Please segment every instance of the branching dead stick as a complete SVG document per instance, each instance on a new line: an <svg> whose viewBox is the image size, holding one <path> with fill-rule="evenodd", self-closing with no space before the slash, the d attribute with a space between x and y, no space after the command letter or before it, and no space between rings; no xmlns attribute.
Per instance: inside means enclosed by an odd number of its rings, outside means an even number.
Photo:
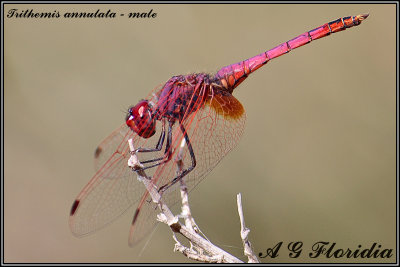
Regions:
<svg viewBox="0 0 400 267"><path fill-rule="evenodd" d="M243 243L244 249L244 253L248 258L248 262L251 263L259 263L257 256L254 253L252 249L250 241L248 239L248 235L250 231L245 225L243 212L242 207L241 199L241 195L240 192L237 196L237 203L241 226L241 238Z"/></svg>
<svg viewBox="0 0 400 267"><path fill-rule="evenodd" d="M184 179L180 179L180 188L182 203L182 211L181 216L184 218L186 227L193 230L197 233L199 233L199 230L191 214L188 197L188 189L185 182L184 183ZM186 139L182 139L182 141L178 152L177 155L176 161L177 165L177 174L179 174L182 172L184 164L183 161L183 149L186 143Z"/></svg>
<svg viewBox="0 0 400 267"><path fill-rule="evenodd" d="M128 166L135 170L138 175L138 179L143 182L152 198L153 202L156 202L162 213L158 216L158 220L167 224L171 228L174 233L179 233L200 249L205 252L205 255L193 257L191 259L206 261L203 259L209 260L228 263L241 263L243 262L225 251L221 249L199 235L194 230L190 229L178 222L178 217L173 215L167 205L163 202L156 186L146 174L136 155L132 139L128 140L131 153L131 157L128 161ZM189 257L192 251L189 253L184 254Z"/></svg>

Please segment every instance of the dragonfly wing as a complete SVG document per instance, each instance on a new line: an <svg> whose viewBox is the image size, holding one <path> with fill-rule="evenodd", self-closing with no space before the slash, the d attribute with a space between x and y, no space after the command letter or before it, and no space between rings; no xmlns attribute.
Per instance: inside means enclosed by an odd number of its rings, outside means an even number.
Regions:
<svg viewBox="0 0 400 267"><path fill-rule="evenodd" d="M129 238L128 242L129 246L133 247L145 238L157 224L156 216L160 211L157 206L152 200L150 196L147 191L146 191L141 200L138 207L135 211L130 229Z"/></svg>
<svg viewBox="0 0 400 267"><path fill-rule="evenodd" d="M185 120L184 125L187 132L195 154L197 163L195 169L189 173L187 177L184 178L189 190L192 190L223 158L227 154L237 145L244 131L246 118L245 110L239 101L232 95L228 92L220 90L214 90L207 100L203 108L187 120ZM185 150L184 157L184 166L190 166L190 156L188 150Z"/></svg>
<svg viewBox="0 0 400 267"><path fill-rule="evenodd" d="M91 180L83 189L74 202L70 212L70 227L75 236L81 236L95 231L105 226L127 210L133 204L139 201L144 191L144 187L137 180L136 174L128 167L127 162L130 156L127 139L137 137L125 126L118 129L111 134L106 140L102 142L102 150L97 157L103 163ZM109 155L107 159L102 154Z"/></svg>
<svg viewBox="0 0 400 267"><path fill-rule="evenodd" d="M128 146L123 141L133 137L134 134L125 123L124 123L114 131L106 138L99 144L95 151L94 156L94 161L95 171L97 172L116 151L121 151Z"/></svg>
<svg viewBox="0 0 400 267"><path fill-rule="evenodd" d="M244 131L246 116L244 108L241 104L233 95L226 91L220 90L211 90L203 104L195 110L186 114L188 114L183 121L183 127L186 131L194 152L196 163L195 168L184 177L189 190L193 189L205 176L209 172L221 161L223 157L237 145ZM179 126L174 128L173 139L171 147L174 148L172 160L165 164L159 166L155 174L155 183L159 186L164 185L177 175L176 156L184 136ZM192 159L186 144L182 152L183 168L186 169L192 165ZM187 105L195 108L197 105Z"/></svg>

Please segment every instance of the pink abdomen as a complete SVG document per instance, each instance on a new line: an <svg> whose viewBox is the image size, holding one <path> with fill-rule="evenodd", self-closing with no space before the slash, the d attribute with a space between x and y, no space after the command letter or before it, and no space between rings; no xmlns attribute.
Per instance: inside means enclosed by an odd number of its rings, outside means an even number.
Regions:
<svg viewBox="0 0 400 267"><path fill-rule="evenodd" d="M294 49L304 45L312 41L343 30L358 25L369 16L366 14L357 16L341 18L323 25L300 35L291 40L281 44L272 49L246 60L221 68L215 76L216 80L219 80L224 87L231 93L242 81L248 77L248 75L264 65L270 60L287 53Z"/></svg>

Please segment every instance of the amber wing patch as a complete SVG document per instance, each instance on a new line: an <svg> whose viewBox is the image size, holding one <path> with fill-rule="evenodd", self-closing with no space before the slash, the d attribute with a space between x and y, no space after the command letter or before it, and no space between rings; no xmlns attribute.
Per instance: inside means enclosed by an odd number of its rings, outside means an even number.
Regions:
<svg viewBox="0 0 400 267"><path fill-rule="evenodd" d="M213 94L210 94L206 102L206 104L210 106L217 114L222 115L226 119L230 119L237 120L242 117L244 113L244 109L242 105L233 95L226 91L220 90L214 90Z"/></svg>

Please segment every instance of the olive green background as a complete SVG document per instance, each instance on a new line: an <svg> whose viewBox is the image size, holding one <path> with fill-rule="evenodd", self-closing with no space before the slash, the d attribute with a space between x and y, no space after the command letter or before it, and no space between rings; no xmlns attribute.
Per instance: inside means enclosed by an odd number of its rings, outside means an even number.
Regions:
<svg viewBox="0 0 400 267"><path fill-rule="evenodd" d="M5 18L4 101L5 136L4 161L4 262L192 262L174 251L170 230L164 225L159 225L148 243L130 249L126 243L134 207L107 228L84 238L75 238L69 230L68 217L73 200L93 174L93 154L97 144L123 122L126 108L146 96L149 91L174 75L205 71L213 72L224 66L251 57L323 24L341 17L370 12L370 17L361 25L316 41L270 62L247 79L234 93L247 110L246 130L241 141L190 195L191 208L197 223L212 242L244 260L236 204L236 193L242 193L246 224L251 229L250 238L256 252L262 252L282 241L283 245L276 259L261 259L268 263L281 262L394 262L396 258L396 131L395 116L396 108L395 5L289 4L153 5L149 4L33 5L19 5L5 4L5 13L12 8L23 10L33 8L35 12L51 12L111 10L118 13L153 10L158 16L154 19L130 19L126 16L113 19L49 19ZM319 241L336 242L336 248L369 248L375 242L385 248L394 250L391 259L308 258L312 245ZM288 257L287 243L303 241L303 252L298 259Z"/></svg>

